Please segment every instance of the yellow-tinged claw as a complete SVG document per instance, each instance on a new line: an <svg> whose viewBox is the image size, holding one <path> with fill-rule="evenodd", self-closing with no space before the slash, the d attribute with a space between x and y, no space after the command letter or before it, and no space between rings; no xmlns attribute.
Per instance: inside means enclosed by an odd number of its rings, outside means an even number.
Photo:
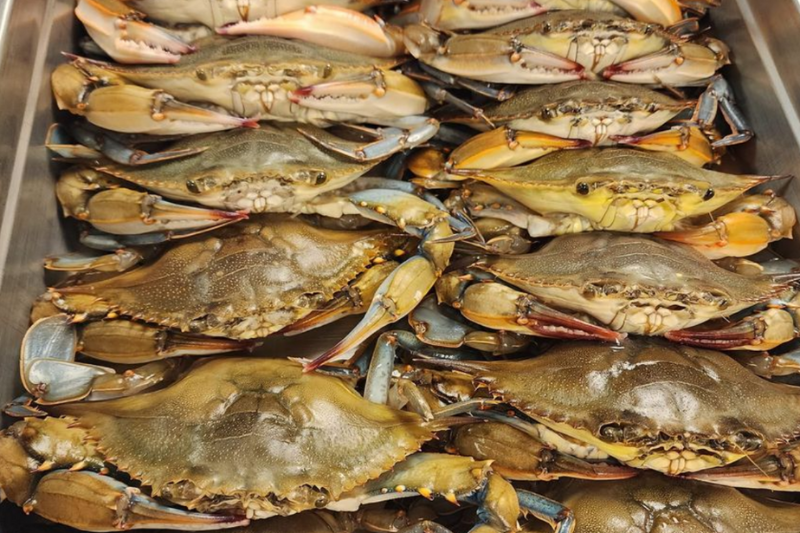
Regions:
<svg viewBox="0 0 800 533"><path fill-rule="evenodd" d="M578 139L566 139L546 134L514 130L508 127L504 127L476 135L460 146L452 153L447 163L447 168L464 169L488 169L513 166L532 161L555 151L586 148L591 146L591 142Z"/></svg>
<svg viewBox="0 0 800 533"><path fill-rule="evenodd" d="M532 17L547 11L547 8L534 1L526 0L471 0L467 2L460 0L422 0L418 8L418 21L443 30L461 30L491 28L525 18Z"/></svg>
<svg viewBox="0 0 800 533"><path fill-rule="evenodd" d="M772 240L771 229L767 221L757 214L741 212L725 214L717 218L712 222L699 228L680 231L657 233L658 237L690 245L710 259L714 260L729 257L747 257L755 254L766 248Z"/></svg>
<svg viewBox="0 0 800 533"><path fill-rule="evenodd" d="M711 78L721 67L730 63L728 47L720 41L707 38L705 44L689 42L678 44L662 51L608 67L603 72L603 77L609 80L627 83L664 85L681 87Z"/></svg>
<svg viewBox="0 0 800 533"><path fill-rule="evenodd" d="M669 152L696 166L701 167L717 162L722 154L716 153L708 137L697 127L686 128L680 127L643 136L623 136L612 138L617 143L646 150L661 152Z"/></svg>
<svg viewBox="0 0 800 533"><path fill-rule="evenodd" d="M294 11L275 18L261 18L257 20L237 23L217 29L218 33L228 35L256 34L303 40L336 49L376 57L394 57L405 53L401 29L384 23L379 19L374 19L359 12L339 7L320 5Z"/></svg>

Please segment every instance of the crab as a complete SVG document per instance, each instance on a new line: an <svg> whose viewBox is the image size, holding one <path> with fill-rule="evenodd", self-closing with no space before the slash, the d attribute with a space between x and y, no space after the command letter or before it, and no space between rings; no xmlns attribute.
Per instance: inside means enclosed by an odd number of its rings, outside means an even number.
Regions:
<svg viewBox="0 0 800 533"><path fill-rule="evenodd" d="M398 266L394 260L405 253L407 237L382 230L343 231L317 228L298 219L275 216L262 216L206 234L179 241L142 267L103 279L65 285L51 290L34 310L35 325L27 333L22 352L23 383L40 401L60 401L88 396L99 376L114 377L113 370L74 362L76 334L80 333L80 350L94 357L114 362L140 363L188 353L205 354L216 351L232 351L246 347L252 343L233 342L265 337L302 319L314 311L325 309L328 321L347 314L364 312L378 289ZM89 325L74 333L74 324L88 321ZM68 369L73 369L68 378L61 379ZM120 318L134 319L132 324Z"/></svg>
<svg viewBox="0 0 800 533"><path fill-rule="evenodd" d="M585 314L614 331L639 335L666 336L678 342L707 339L708 345L731 349L752 344L754 348L771 335L763 330L754 338L752 328L727 330L718 325L702 335L695 335L685 329L775 301L789 290L797 274L777 275L741 275L717 266L698 252L684 246L652 237L606 233L569 235L556 238L532 254L489 257L477 261L467 272L454 270L439 280L436 287L439 300L458 309L469 321L492 329L534 334L540 329L548 330L551 337L580 338L568 316L560 311ZM728 343L713 342L721 333ZM775 328L782 332L785 324L782 320Z"/></svg>
<svg viewBox="0 0 800 533"><path fill-rule="evenodd" d="M669 32L656 24L641 22L609 14L584 11L557 11L510 23L481 33L444 37L433 29L422 25L412 25L405 28L404 41L410 53L422 62L446 73L486 82L525 84L558 83L589 78L601 78L619 82L675 86L691 85L711 78L719 68L729 63L728 50L724 43L709 38L690 41Z"/></svg>
<svg viewBox="0 0 800 533"><path fill-rule="evenodd" d="M774 533L793 533L800 518L800 505L784 502L780 502L753 494L746 494L732 488L716 487L702 483L647 474L630 480L605 483L601 492L592 482L579 481L561 482L548 487L545 494L572 508L576 518L575 533L628 533L632 531L647 533L757 533L767 531ZM544 533L549 530L542 522L532 521L524 526L523 531Z"/></svg>
<svg viewBox="0 0 800 533"><path fill-rule="evenodd" d="M499 218L528 230L532 238L597 230L623 231L641 233L663 232L664 237L704 247L711 254L754 254L771 242L791 234L795 221L792 208L773 194L742 196L746 191L779 177L735 175L698 168L672 154L641 151L627 148L597 148L573 151L557 151L525 166L508 168L479 170L451 168L446 174L449 180L472 178L483 183L476 185L466 184L466 191L457 191L451 203L463 204L471 216ZM709 226L708 215L719 215L716 226ZM713 244L709 242L711 232L717 234Z"/></svg>
<svg viewBox="0 0 800 533"><path fill-rule="evenodd" d="M233 39L217 36L197 42L199 50L177 65L127 66L76 57L69 63L59 66L52 75L52 86L59 108L82 116L95 125L123 133L190 134L242 127L256 127L256 119L301 122L324 126L339 122L412 126L428 120L419 116L428 108L425 94L415 81L391 69L399 60L375 58L331 50L325 47L301 42L262 36Z"/></svg>
<svg viewBox="0 0 800 533"><path fill-rule="evenodd" d="M591 146L627 145L654 151L669 151L698 166L716 162L725 146L747 142L752 136L752 131L736 106L731 89L725 80L719 76L697 101L681 100L641 86L607 82L580 81L523 90L510 99L489 106L478 115L447 117L448 122L464 123L487 133L477 135L459 147L451 155L447 164L453 168L475 168L484 169L515 165L529 161L558 149ZM721 139L713 127L718 108L722 108L724 114L733 132ZM694 113L669 129L651 133L693 109ZM582 140L588 143L569 143L568 140ZM503 126L486 132L488 127Z"/></svg>
<svg viewBox="0 0 800 533"><path fill-rule="evenodd" d="M23 421L1 434L0 487L11 501L52 521L94 531L148 527L193 530L245 525L249 520L291 515L310 509L353 511L366 502L419 495L478 504L481 525L496 532L514 531L521 506L550 521L563 533L571 530L570 512L556 503L514 488L491 470L491 462L459 456L414 452L454 421L441 418L427 421L419 415L372 401L369 387L363 397L338 377L303 373L301 365L284 359L248 358L216 358L201 362L175 383L155 392L103 402L66 404L49 409L62 417ZM114 478L112 472L126 473L140 488L131 487ZM64 500L63 494L80 494L79 507Z"/></svg>
<svg viewBox="0 0 800 533"><path fill-rule="evenodd" d="M186 25L200 25L208 29L223 29L228 25L262 19L270 19L287 14L291 16L302 13L308 8L314 9L317 3L309 0L226 0L210 3L205 0L187 0L178 5L173 4L167 5L157 0L79 0L75 9L76 16L85 26L90 36L99 47L116 61L124 63L174 63L179 61L182 55L194 52L197 48L182 38L179 33L187 33ZM376 3L368 0L337 0L328 2L327 9L348 7L350 12L364 10ZM348 18L335 17L330 21L323 19L317 23L347 24ZM147 22L146 17L165 24L167 29ZM338 28L343 31L358 29L358 25ZM210 33L200 30L198 34ZM179 24L182 31L177 30Z"/></svg>
<svg viewBox="0 0 800 533"><path fill-rule="evenodd" d="M460 2L453 0L421 0L402 12L393 22L407 23L411 20L424 23L442 30L472 30L489 28L527 18L551 11L566 10L581 10L608 13L621 16L627 15L639 21L656 23L666 27L680 23L687 12L702 14L709 7L719 5L719 0L701 0L697 2L680 2L672 0L539 0L532 2L519 0L500 3L483 0Z"/></svg>
<svg viewBox="0 0 800 533"><path fill-rule="evenodd" d="M65 214L88 222L106 233L129 235L170 232L172 237L242 220L249 213L317 213L337 218L358 212L347 199L357 179L395 151L425 139L435 132L435 126L408 139L397 130L398 136L374 143L365 145L346 142L312 126L278 125L193 136L180 140L158 153L146 154L125 147L104 132L76 123L70 130L92 147L70 144L64 127L54 127L47 144L56 153L82 164L63 173L55 189ZM390 180L362 180L363 186L394 186ZM162 198L199 204L213 209L201 209L168 202ZM131 185L148 191L131 190Z"/></svg>
<svg viewBox="0 0 800 533"><path fill-rule="evenodd" d="M658 471L671 475L689 474L722 479L725 465L750 463L765 454L782 455L788 459L790 450L796 445L800 418L794 407L798 392L793 388L763 380L723 353L682 346L657 339L629 338L620 347L587 342L558 344L540 357L510 361L463 361L427 360L433 366L466 372L476 384L487 387L491 396L514 407L521 415L511 418L493 411L481 411L477 415L505 422L548 443L557 450L579 456L598 450L631 467ZM759 398L758 402L741 402L740 398Z"/></svg>

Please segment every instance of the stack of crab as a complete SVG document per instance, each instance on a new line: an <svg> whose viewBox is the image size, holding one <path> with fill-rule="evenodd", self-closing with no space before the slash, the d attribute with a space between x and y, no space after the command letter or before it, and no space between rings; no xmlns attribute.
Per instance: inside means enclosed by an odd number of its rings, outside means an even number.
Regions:
<svg viewBox="0 0 800 533"><path fill-rule="evenodd" d="M81 57L72 55L51 76L56 104L73 115L51 128L47 146L64 165L55 189L65 215L79 220L83 246L102 251L49 257L45 268L68 273L36 301L19 357L24 395L4 410L21 419L0 433L0 496L45 519L90 532L135 528L326 533L364 531L623 533L797 533L800 507L738 492L738 488L800 490L800 390L770 380L800 371L797 333L800 269L767 250L770 243L793 236L794 208L764 185L780 178L719 171L724 149L753 137L727 83L716 71L729 62L726 45L701 33L715 0L421 0L417 6L242 0L79 0L75 12L88 30ZM297 347L318 336L314 330L350 315L363 315L354 329L312 360L262 345L266 337L298 335ZM420 495L411 506L391 500Z"/></svg>

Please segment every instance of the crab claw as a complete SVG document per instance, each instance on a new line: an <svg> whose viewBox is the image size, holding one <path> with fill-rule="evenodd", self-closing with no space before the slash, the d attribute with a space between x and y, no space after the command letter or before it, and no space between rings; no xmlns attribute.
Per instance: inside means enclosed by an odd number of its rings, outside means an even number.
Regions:
<svg viewBox="0 0 800 533"><path fill-rule="evenodd" d="M709 483L748 489L763 489L794 492L800 491L800 483L798 483L798 472L795 466L797 460L798 450L795 448L783 453L766 454L759 457L748 457L729 465L684 475L688 478Z"/></svg>
<svg viewBox="0 0 800 533"><path fill-rule="evenodd" d="M427 108L427 98L424 91L414 80L397 72L383 70L376 68L369 75L332 81L299 88L289 93L289 99L294 103L303 107L324 111L352 114L361 117L385 116L400 119L410 116L423 114Z"/></svg>
<svg viewBox="0 0 800 533"><path fill-rule="evenodd" d="M661 152L669 152L696 166L701 167L718 161L719 155L714 150L709 138L697 127L677 127L669 130L658 132L643 136L615 136L610 139L616 143L645 150Z"/></svg>
<svg viewBox="0 0 800 533"><path fill-rule="evenodd" d="M400 265L379 287L365 316L355 329L331 349L305 365L305 372L312 371L327 363L348 359L351 351L381 329L405 316L415 308L436 282L437 276L434 266L428 259L422 256L415 256Z"/></svg>
<svg viewBox="0 0 800 533"><path fill-rule="evenodd" d="M156 195L122 188L99 191L90 198L79 218L88 221L99 230L113 234L130 235L176 231L185 233L214 228L246 219L248 214L240 211L234 212L186 206L167 201Z"/></svg>
<svg viewBox="0 0 800 533"><path fill-rule="evenodd" d="M591 147L592 142L576 139L565 139L541 133L519 131L505 127L476 135L453 151L447 163L447 169L490 169L504 167L509 167L532 161L558 150L579 149Z"/></svg>
<svg viewBox="0 0 800 533"><path fill-rule="evenodd" d="M120 249L113 253L100 256L79 253L75 253L46 257L44 266L46 270L75 272L121 272L129 269L143 261L143 256L134 249Z"/></svg>
<svg viewBox="0 0 800 533"><path fill-rule="evenodd" d="M461 312L468 320L492 329L513 331L541 337L578 340L593 340L607 342L619 342L626 338L625 334L613 331L601 326L595 325L548 307L525 294L498 283L488 282L468 286L464 292L460 307Z"/></svg>
<svg viewBox="0 0 800 533"><path fill-rule="evenodd" d="M250 523L244 516L217 514L206 514L167 507L139 491L107 476L87 471L58 470L45 475L38 484L32 496L22 507L27 514L33 512L49 520L85 531L109 531L117 529L158 528L204 531L244 526Z"/></svg>
<svg viewBox="0 0 800 533"><path fill-rule="evenodd" d="M120 63L177 63L182 55L193 52L195 48L163 29L142 21L144 15L128 7L120 0L79 0L75 12L76 17L84 24L90 36L107 54Z"/></svg>
<svg viewBox="0 0 800 533"><path fill-rule="evenodd" d="M265 35L302 40L344 51L376 57L394 57L405 53L401 29L387 24L379 19L374 19L359 12L339 7L319 5L291 12L275 18L261 18L257 20L237 23L219 28L218 33L226 35Z"/></svg>
<svg viewBox="0 0 800 533"><path fill-rule="evenodd" d="M698 228L679 231L656 233L658 237L690 245L712 260L721 259L727 257L747 257L755 254L766 248L773 239L772 229L767 220L755 213L739 212L724 214L706 225Z"/></svg>
<svg viewBox="0 0 800 533"><path fill-rule="evenodd" d="M447 0L424 0L420 3L418 21L443 30L461 30L491 28L509 23L521 19L535 16L546 12L548 8L535 1L529 0L471 0L467 2L458 2Z"/></svg>
<svg viewBox="0 0 800 533"><path fill-rule="evenodd" d="M393 261L388 261L384 263L376 264L370 268L353 284L323 307L281 330L281 333L288 336L303 333L312 329L326 325L338 320L343 317L366 312L378 289L383 282L399 265Z"/></svg>
<svg viewBox="0 0 800 533"><path fill-rule="evenodd" d="M712 78L720 67L730 64L728 47L720 41L708 39L706 45L688 42L673 45L665 50L615 65L608 66L603 72L603 77L609 80L627 83L665 85L678 87L689 85Z"/></svg>
<svg viewBox="0 0 800 533"><path fill-rule="evenodd" d="M120 83L98 87L88 74L78 66L89 66L91 62L84 59L76 59L74 63L61 65L52 74L52 87L59 109L67 110L76 115L85 116L90 123L114 131L125 133L144 133L158 135L206 133L241 127L259 127L256 121L239 117L184 103L161 90L151 89ZM97 69L102 73L102 66Z"/></svg>
<svg viewBox="0 0 800 533"><path fill-rule="evenodd" d="M742 350L761 351L770 350L790 341L797 337L795 318L790 310L771 307L743 319L735 323L715 329L705 328L674 331L666 333L665 337L672 341L698 347L716 350Z"/></svg>
<svg viewBox="0 0 800 533"><path fill-rule="evenodd" d="M508 84L518 83L525 84L559 83L585 78L585 68L575 61L540 50L513 43L506 38L489 34L461 35L445 40L442 35L428 27L420 25L411 25L406 28L404 37L406 46L412 55L424 63L447 73L475 80Z"/></svg>

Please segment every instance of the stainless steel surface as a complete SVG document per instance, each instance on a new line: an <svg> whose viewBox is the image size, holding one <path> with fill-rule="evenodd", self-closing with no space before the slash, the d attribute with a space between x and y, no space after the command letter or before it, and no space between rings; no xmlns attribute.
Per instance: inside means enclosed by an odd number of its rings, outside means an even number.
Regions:
<svg viewBox="0 0 800 533"><path fill-rule="evenodd" d="M59 52L71 50L79 31L72 15L73 0L0 0L0 186L0 332L0 402L6 402L21 392L17 375L18 346L27 327L30 302L46 288L41 263L43 256L67 250L74 241L74 228L59 216L53 192L54 168L43 145L46 131L54 116L48 75L63 59ZM800 11L795 0L723 0L723 6L712 12L713 34L725 40L733 49L734 66L728 68L726 74L733 83L741 106L758 133L755 141L731 153L731 159L740 170L768 174L800 174L800 58ZM19 511L0 505L0 533L15 533L34 530L21 525ZM302 337L303 349L312 352L330 343L344 326ZM297 355L298 338L274 340L265 348L269 351ZM785 183L787 198L800 210L800 180ZM800 258L800 249L791 243L780 245L780 252Z"/></svg>

